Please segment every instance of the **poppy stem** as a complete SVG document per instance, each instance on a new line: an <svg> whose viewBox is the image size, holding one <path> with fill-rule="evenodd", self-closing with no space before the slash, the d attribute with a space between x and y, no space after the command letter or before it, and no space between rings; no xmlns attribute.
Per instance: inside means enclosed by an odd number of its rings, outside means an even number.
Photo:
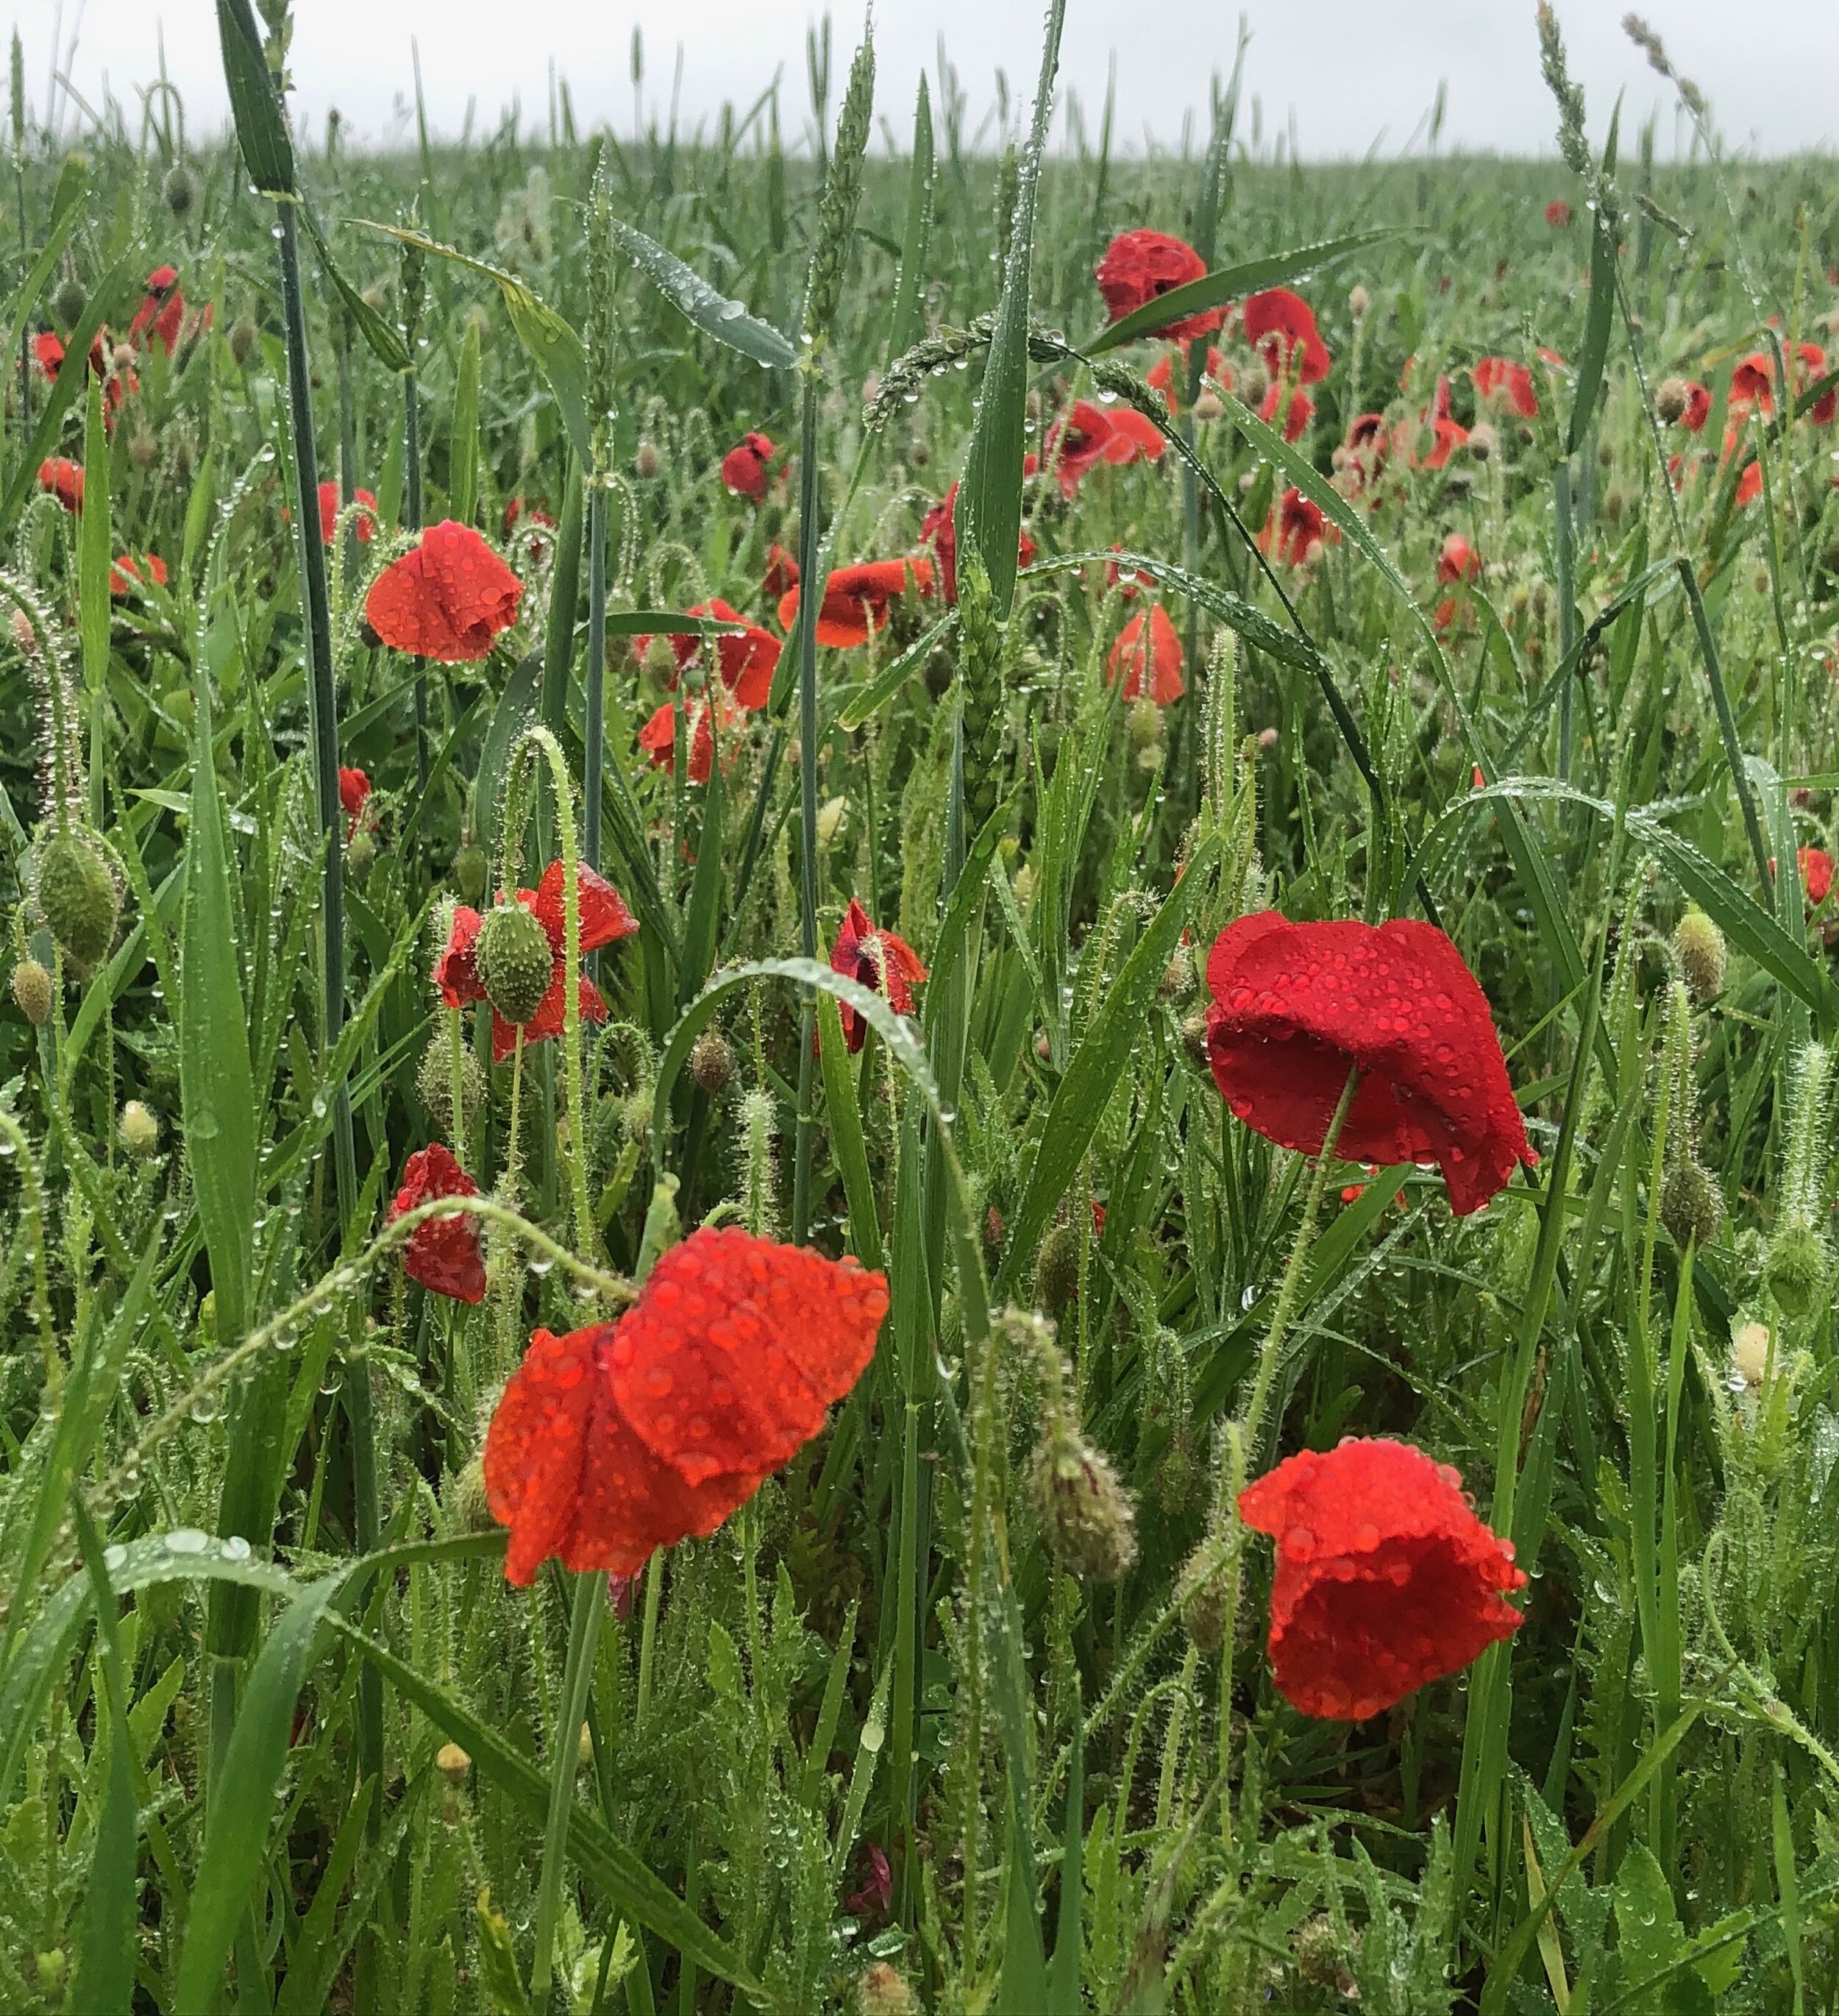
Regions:
<svg viewBox="0 0 1839 2016"><path fill-rule="evenodd" d="M1277 1304L1261 1352L1252 1391L1241 1424L1244 1456L1256 1463L1264 1418L1282 1356L1283 1347L1301 1286L1305 1263L1312 1244L1334 1150L1358 1088L1359 1073L1358 1065L1351 1068L1315 1161L1303 1215L1280 1286Z"/></svg>
<svg viewBox="0 0 1839 2016"><path fill-rule="evenodd" d="M418 533L422 530L423 506L416 372L412 365L403 374L405 395L405 513L408 530ZM429 783L428 718L425 660L417 658L414 687L418 801L426 797Z"/></svg>
<svg viewBox="0 0 1839 2016"><path fill-rule="evenodd" d="M563 1712L554 1733L549 1799L541 1870L531 1995L534 2007L547 2007L551 1982L552 1951L561 1883L566 1861L566 1835L578 1759L578 1742L594 1666L594 1652L603 1612L606 1579L603 1571L588 1571L574 1577L570 1639L563 1687Z"/></svg>
<svg viewBox="0 0 1839 2016"><path fill-rule="evenodd" d="M825 584L815 579L818 556L817 374L814 367L804 372L800 475L800 560L802 588L797 621L801 811L800 835L801 952L808 961L817 958L817 725L816 625ZM803 1244L808 1231L810 1208L815 1011L808 993L801 1015L801 1057L796 1129L791 1237L794 1244Z"/></svg>
<svg viewBox="0 0 1839 2016"><path fill-rule="evenodd" d="M652 1688L657 1635L660 1604L664 1553L660 1548L653 1553L646 1571L646 1588L634 1708L634 1730L642 1730L647 1718Z"/></svg>
<svg viewBox="0 0 1839 2016"><path fill-rule="evenodd" d="M587 657L584 677L584 797L581 859L597 873L601 868L603 743L605 737L604 684L606 650L606 629L607 593L606 491L597 480L588 491L587 524L589 565Z"/></svg>

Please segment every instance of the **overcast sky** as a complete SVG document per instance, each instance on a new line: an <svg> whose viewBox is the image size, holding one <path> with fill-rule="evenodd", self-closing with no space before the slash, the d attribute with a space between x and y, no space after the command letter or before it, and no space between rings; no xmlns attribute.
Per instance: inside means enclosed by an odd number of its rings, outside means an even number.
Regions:
<svg viewBox="0 0 1839 2016"><path fill-rule="evenodd" d="M551 59L568 81L578 120L629 130L634 117L629 52L635 23L644 34L646 105L667 108L681 45L682 123L714 119L725 99L745 108L783 67L783 116L790 139L808 118L804 31L822 8L803 0L297 0L293 59L300 113L315 139L331 105L372 145L401 138L412 96L411 38L418 40L430 114L438 131L457 135L473 100L477 127L489 129L514 98L531 131L546 130ZM1292 121L1305 158L1363 154L1380 135L1387 153L1406 146L1445 79L1449 95L1442 144L1517 153L1552 151L1553 110L1539 77L1531 0L1251 0L1247 88L1261 99L1265 142ZM1707 91L1728 144L1767 155L1839 144L1839 0L1653 0L1643 9L1680 69ZM1230 0L1069 0L1057 106L1074 90L1094 124L1114 51L1120 137L1178 145L1187 111L1204 122L1208 73L1230 68L1238 15ZM194 128L217 128L225 110L211 0L16 0L34 108L45 110L60 13L59 62L77 34L70 82L93 105L106 88L135 113L135 89L157 74L159 40ZM972 132L995 103L999 68L1024 109L1038 63L1042 8L1027 0L884 0L876 27L879 109L905 136L919 71L936 66L938 34L968 95ZM1676 129L1671 93L1619 31L1623 0L1558 0L1575 74L1587 89L1592 132L1600 135L1616 92L1627 88L1624 131L1660 105L1660 150L1670 150ZM859 4L833 8L838 85L861 29Z"/></svg>

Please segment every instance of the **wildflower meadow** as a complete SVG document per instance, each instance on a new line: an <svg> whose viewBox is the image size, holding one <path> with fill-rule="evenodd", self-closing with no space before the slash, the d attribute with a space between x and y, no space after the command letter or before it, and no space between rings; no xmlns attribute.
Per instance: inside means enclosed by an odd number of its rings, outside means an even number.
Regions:
<svg viewBox="0 0 1839 2016"><path fill-rule="evenodd" d="M1631 15L1628 80L1677 105L1678 148L1581 92L1550 5L1527 13L1558 146L1543 161L1395 154L1307 167L1261 130L1255 43L1225 29L1208 129L1127 155L1093 80L1060 74L1063 0L1050 0L1038 77L978 134L947 50L913 92L826 22L758 100L698 127L591 125L558 77L547 117L370 154L290 113L289 0L214 0L232 124L208 135L167 81L52 121L12 45L0 518L0 2009L88 2016L1189 2016L1360 2008L1375 2016L1812 2016L1839 2007L1839 1346L1833 1314L1839 836L1839 182L1831 159L1733 157L1675 53Z"/></svg>

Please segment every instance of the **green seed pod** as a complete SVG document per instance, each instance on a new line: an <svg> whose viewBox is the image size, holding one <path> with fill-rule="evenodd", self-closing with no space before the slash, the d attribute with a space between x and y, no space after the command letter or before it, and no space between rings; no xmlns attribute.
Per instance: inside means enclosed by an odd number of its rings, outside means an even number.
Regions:
<svg viewBox="0 0 1839 2016"><path fill-rule="evenodd" d="M259 333L252 317L245 312L235 319L228 333L228 341L233 361L240 368L245 366L257 347Z"/></svg>
<svg viewBox="0 0 1839 2016"><path fill-rule="evenodd" d="M461 1050L462 1128L456 1132L452 1117L452 1078L450 1048L444 1032L429 1042L417 1070L416 1090L441 1136L451 1143L471 1130L487 1091L484 1074L470 1047Z"/></svg>
<svg viewBox="0 0 1839 2016"><path fill-rule="evenodd" d="M1079 1265L1079 1235L1077 1227L1063 1224L1050 1230L1043 1240L1038 1255L1035 1284L1037 1306L1046 1311L1056 1311L1073 1300L1078 1294Z"/></svg>
<svg viewBox="0 0 1839 2016"><path fill-rule="evenodd" d="M28 956L16 962L11 976L11 991L15 1003L28 1022L35 1027L41 1026L49 1017L54 1002L53 981L49 970L37 959Z"/></svg>
<svg viewBox="0 0 1839 2016"><path fill-rule="evenodd" d="M157 1115L141 1101L130 1099L123 1104L119 1118L119 1131L122 1145L131 1155L139 1160L149 1160L159 1151L160 1124Z"/></svg>
<svg viewBox="0 0 1839 2016"><path fill-rule="evenodd" d="M1708 1003L1722 992L1725 983L1727 964L1726 939L1721 930L1700 909L1690 907L1676 925L1672 945L1685 979L1695 999Z"/></svg>
<svg viewBox="0 0 1839 2016"><path fill-rule="evenodd" d="M479 980L495 1010L506 1022L520 1025L530 1021L549 988L554 968L554 956L548 938L531 913L519 903L498 905L484 920L476 942L475 962Z"/></svg>
<svg viewBox="0 0 1839 2016"><path fill-rule="evenodd" d="M196 175L185 162L176 160L163 178L161 191L164 200L174 218L182 219L192 211L199 200L200 188Z"/></svg>
<svg viewBox="0 0 1839 2016"><path fill-rule="evenodd" d="M1722 1201L1715 1180L1697 1160L1683 1160L1668 1172L1663 1183L1660 1206L1661 1221L1677 1247L1682 1251L1690 1239L1702 1251L1715 1237L1724 1219Z"/></svg>
<svg viewBox="0 0 1839 2016"><path fill-rule="evenodd" d="M476 841L468 839L462 842L452 860L452 872L455 884L464 902L475 905L484 895L489 869L484 851Z"/></svg>
<svg viewBox="0 0 1839 2016"><path fill-rule="evenodd" d="M39 857L36 893L38 904L54 938L69 957L86 969L92 967L107 952L114 939L121 913L121 897L106 855L94 835L83 828L72 827L59 831L45 845Z"/></svg>
<svg viewBox="0 0 1839 2016"><path fill-rule="evenodd" d="M50 304L53 318L67 329L73 327L81 320L87 304L87 290L74 271L67 271L52 294Z"/></svg>
<svg viewBox="0 0 1839 2016"><path fill-rule="evenodd" d="M1063 1424L1044 1433L1031 1468L1031 1487L1049 1549L1062 1568L1080 1580L1109 1583L1120 1580L1137 1557L1134 1517L1129 1499L1106 1458Z"/></svg>
<svg viewBox="0 0 1839 2016"><path fill-rule="evenodd" d="M1807 1225L1790 1225L1779 1231L1769 1247L1765 1263L1765 1277L1770 1294L1783 1312L1791 1318L1805 1316L1815 1307L1828 1266L1829 1255L1818 1233Z"/></svg>

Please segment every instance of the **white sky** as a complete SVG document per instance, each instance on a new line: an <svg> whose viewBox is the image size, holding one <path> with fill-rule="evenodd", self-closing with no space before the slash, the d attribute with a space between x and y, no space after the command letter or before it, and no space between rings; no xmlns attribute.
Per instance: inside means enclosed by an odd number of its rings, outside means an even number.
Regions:
<svg viewBox="0 0 1839 2016"><path fill-rule="evenodd" d="M783 119L790 141L808 117L804 29L822 8L801 0L297 0L293 59L300 111L315 139L327 106L336 104L360 141L376 144L403 136L412 90L410 38L418 38L430 114L438 132L457 135L475 98L477 129L489 131L514 97L529 131L546 131L550 59L568 80L578 121L610 118L623 135L634 120L628 49L635 23L644 31L646 106L668 106L680 43L683 125L716 116L725 99L745 109L783 66ZM1304 157L1361 155L1383 131L1387 153L1405 146L1445 78L1449 94L1443 143L1517 153L1552 151L1553 109L1539 76L1531 0L1247 0L1252 34L1247 88L1261 99L1265 143L1293 117ZM1680 68L1706 90L1728 144L1767 155L1839 144L1839 0L1650 0L1643 9ZM1057 105L1075 89L1095 128L1109 60L1116 51L1119 138L1140 149L1146 131L1175 146L1189 108L1204 128L1208 72L1230 69L1238 16L1231 0L1069 0ZM159 35L193 128L215 129L225 117L213 0L15 0L34 107L44 113L59 18L63 53L77 32L70 81L93 104L107 88L135 113L135 88L157 74ZM1038 63L1042 9L1036 0L884 0L876 23L877 106L905 139L919 71L934 67L940 33L969 96L971 132L993 105L999 67L1024 113ZM1625 89L1625 135L1657 104L1663 155L1675 137L1671 93L1619 31L1625 0L1558 0L1574 74L1587 88L1592 133L1600 135L1617 91ZM835 8L833 105L860 28L860 6L848 0Z"/></svg>

